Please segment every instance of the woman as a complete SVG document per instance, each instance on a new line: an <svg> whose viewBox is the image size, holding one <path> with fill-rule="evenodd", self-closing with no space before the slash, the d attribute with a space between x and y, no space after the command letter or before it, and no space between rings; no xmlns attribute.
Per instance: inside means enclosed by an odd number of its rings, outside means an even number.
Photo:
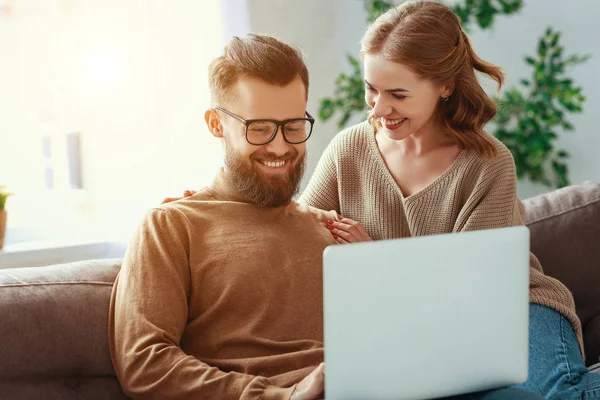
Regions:
<svg viewBox="0 0 600 400"><path fill-rule="evenodd" d="M495 114L494 104L478 83L475 70L490 77L501 86L504 77L500 69L480 59L474 52L455 14L446 6L433 1L409 1L386 12L371 25L361 41L367 104L371 109L368 121L347 129L336 136L325 151L300 201L318 208L335 210L346 218L328 223L338 243L345 243L505 227L524 224L524 209L516 194L516 173L513 158L504 145L482 129ZM533 253L530 258L530 373L528 381L520 387L551 399L600 399L600 374L590 374L584 364L581 324L576 314L572 294L560 282L543 274L540 264Z"/></svg>

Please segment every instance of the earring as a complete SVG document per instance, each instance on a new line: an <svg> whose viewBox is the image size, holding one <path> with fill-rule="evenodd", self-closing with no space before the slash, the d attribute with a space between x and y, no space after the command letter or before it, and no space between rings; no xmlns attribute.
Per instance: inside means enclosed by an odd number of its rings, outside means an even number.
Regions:
<svg viewBox="0 0 600 400"><path fill-rule="evenodd" d="M442 98L444 102L447 102L448 101L450 96L444 98L443 96Z"/></svg>

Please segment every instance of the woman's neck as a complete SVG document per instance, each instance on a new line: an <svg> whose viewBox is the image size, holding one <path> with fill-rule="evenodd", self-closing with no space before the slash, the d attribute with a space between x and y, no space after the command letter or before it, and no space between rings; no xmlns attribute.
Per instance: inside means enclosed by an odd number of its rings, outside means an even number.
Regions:
<svg viewBox="0 0 600 400"><path fill-rule="evenodd" d="M431 126L428 124L404 139L394 139L389 137L386 133L384 129L378 129L377 134L377 142L380 147L386 147L391 150L398 151L404 155L417 156L421 156L426 154L441 147L456 145L457 141L453 136L446 133L441 127Z"/></svg>

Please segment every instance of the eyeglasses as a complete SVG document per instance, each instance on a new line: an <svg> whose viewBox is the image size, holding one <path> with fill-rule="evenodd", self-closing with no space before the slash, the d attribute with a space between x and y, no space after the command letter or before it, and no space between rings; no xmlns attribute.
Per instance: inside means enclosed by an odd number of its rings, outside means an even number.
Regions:
<svg viewBox="0 0 600 400"><path fill-rule="evenodd" d="M285 141L290 144L300 144L307 141L312 132L315 119L306 111L307 118L299 118L283 120L283 121L267 119L252 119L246 120L218 106L213 108L222 112L238 120L246 126L246 140L253 145L264 145L272 141L276 136L279 127L280 127Z"/></svg>

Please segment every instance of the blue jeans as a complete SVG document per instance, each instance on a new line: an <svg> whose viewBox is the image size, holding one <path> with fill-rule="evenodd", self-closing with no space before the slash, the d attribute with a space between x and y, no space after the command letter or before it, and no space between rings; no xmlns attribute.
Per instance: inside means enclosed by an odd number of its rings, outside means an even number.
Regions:
<svg viewBox="0 0 600 400"><path fill-rule="evenodd" d="M530 304L529 379L523 384L514 388L524 389L541 395L548 400L569 400L573 399L590 400L600 399L600 373L589 373L583 361L576 336L570 322L561 314L550 308L535 304Z"/></svg>
<svg viewBox="0 0 600 400"><path fill-rule="evenodd" d="M505 389L500 389L483 392L474 393L465 395L461 395L445 398L445 400L543 400L543 397L526 390L517 388L503 388Z"/></svg>

